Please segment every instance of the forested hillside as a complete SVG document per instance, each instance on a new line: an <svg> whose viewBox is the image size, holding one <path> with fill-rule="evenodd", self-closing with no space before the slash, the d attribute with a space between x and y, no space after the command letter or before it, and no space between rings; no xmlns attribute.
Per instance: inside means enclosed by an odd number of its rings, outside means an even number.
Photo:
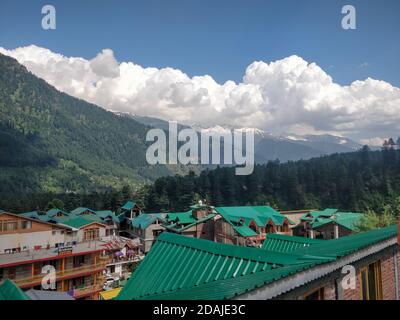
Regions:
<svg viewBox="0 0 400 320"><path fill-rule="evenodd" d="M150 181L161 176L171 174L172 169L165 166L148 166L145 157L146 146L145 137L148 127L126 117L120 117L101 108L62 93L30 73L14 59L0 54L0 196L48 192L64 193L73 192L87 192L102 191L113 188L119 188L126 184L135 185ZM176 173L179 168L173 168Z"/></svg>
<svg viewBox="0 0 400 320"><path fill-rule="evenodd" d="M400 195L400 150L389 149L381 151L370 151L365 147L358 152L326 156L309 160L284 163L274 162L256 166L253 174L249 176L235 176L233 168L220 168L209 171L204 171L198 176L191 174L184 177L166 177L158 179L147 191L145 200L147 209L151 211L172 210L184 210L195 201L199 199L205 199L214 206L223 205L269 204L282 210L332 207L344 210L363 211L367 209L382 210L384 204L394 204L395 199Z"/></svg>

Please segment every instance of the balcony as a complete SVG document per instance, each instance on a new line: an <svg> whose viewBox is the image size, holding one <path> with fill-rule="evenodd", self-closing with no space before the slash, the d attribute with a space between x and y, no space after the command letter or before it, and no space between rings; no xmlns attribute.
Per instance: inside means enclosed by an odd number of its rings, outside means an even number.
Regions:
<svg viewBox="0 0 400 320"><path fill-rule="evenodd" d="M89 274L102 271L104 270L107 263L103 261L96 264L90 264L79 267L56 272L56 281L72 278L86 274ZM13 279L14 281L19 287L24 288L40 285L45 274L40 274L35 276L19 279Z"/></svg>
<svg viewBox="0 0 400 320"><path fill-rule="evenodd" d="M84 297L103 290L103 285L101 284L97 284L95 285L87 286L74 289L69 292L68 293L76 299Z"/></svg>

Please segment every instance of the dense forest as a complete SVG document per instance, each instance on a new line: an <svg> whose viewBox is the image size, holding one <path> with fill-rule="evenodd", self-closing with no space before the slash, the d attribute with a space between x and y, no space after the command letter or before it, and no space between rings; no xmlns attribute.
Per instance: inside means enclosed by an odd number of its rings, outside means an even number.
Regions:
<svg viewBox="0 0 400 320"><path fill-rule="evenodd" d="M16 212L38 209L46 209L55 205L52 199L59 199L65 209L69 210L79 206L91 207L95 209L105 208L117 211L127 199L134 199L148 212L183 211L198 200L203 200L212 205L259 205L268 204L280 210L335 207L343 210L360 211L364 212L370 209L381 213L387 205L396 208L400 190L400 151L393 148L385 148L381 151L371 151L366 147L357 152L331 155L313 159L282 163L275 161L256 166L253 174L248 176L236 176L233 168L218 168L214 170L205 170L198 174L191 172L185 176L178 175L159 178L154 183L138 188L128 185L120 189L107 192L82 194L75 193L61 194L49 193L0 197L0 208Z"/></svg>
<svg viewBox="0 0 400 320"><path fill-rule="evenodd" d="M278 209L285 210L334 207L342 210L361 211L371 210L382 211L385 205L391 205L395 207L396 198L400 195L400 151L391 146L379 151L371 151L365 146L359 152L331 155L304 161L280 163L278 161L256 166L253 174L248 176L235 176L233 168L220 168L204 171L198 176L191 174L186 176L164 177L157 180L146 192L145 204L149 211L184 210L197 199L202 199L215 206L222 205L244 205L251 204L255 205L268 204Z"/></svg>

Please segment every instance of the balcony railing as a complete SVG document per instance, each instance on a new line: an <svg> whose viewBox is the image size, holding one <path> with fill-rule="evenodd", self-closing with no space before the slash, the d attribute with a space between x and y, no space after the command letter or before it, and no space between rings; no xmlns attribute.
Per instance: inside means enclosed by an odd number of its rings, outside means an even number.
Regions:
<svg viewBox="0 0 400 320"><path fill-rule="evenodd" d="M85 265L83 266L56 272L56 281L58 281L68 277L72 277L79 274L84 273L91 273L100 271L104 270L107 263L102 261L101 263ZM14 282L20 287L27 287L31 286L40 285L45 274L40 274L35 276L19 279L14 279Z"/></svg>
<svg viewBox="0 0 400 320"><path fill-rule="evenodd" d="M78 298L86 296L96 292L102 291L103 287L103 285L101 284L95 284L97 285L93 285L81 288L75 289L74 289L71 291L74 298Z"/></svg>

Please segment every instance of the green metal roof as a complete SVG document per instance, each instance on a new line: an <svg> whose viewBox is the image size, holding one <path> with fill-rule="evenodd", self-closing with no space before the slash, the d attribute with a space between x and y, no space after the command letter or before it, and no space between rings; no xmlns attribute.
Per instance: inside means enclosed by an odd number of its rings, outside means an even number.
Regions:
<svg viewBox="0 0 400 320"><path fill-rule="evenodd" d="M153 295L201 286L211 283L218 283L232 278L239 279L244 276L277 268L292 265L301 266L315 260L293 254L289 255L275 252L267 252L260 249L223 244L164 232L160 235L150 251L134 273L119 295L117 299L138 299Z"/></svg>
<svg viewBox="0 0 400 320"><path fill-rule="evenodd" d="M146 257L136 270L117 298L123 299L229 299L295 273L312 267L322 263L326 263L353 252L397 235L397 225L390 227L353 235L333 240L325 240L317 241L295 238L292 243L310 244L306 247L302 246L291 248L291 252L284 253L270 250L229 245L167 233L161 234ZM284 238L274 235L271 239L285 240Z"/></svg>
<svg viewBox="0 0 400 320"><path fill-rule="evenodd" d="M328 217L322 217L320 216L310 221L310 224L313 229L316 229L330 223L335 223L355 232L357 223L359 222L363 215L363 214L359 213L347 212L336 212L336 213L327 218Z"/></svg>
<svg viewBox="0 0 400 320"><path fill-rule="evenodd" d="M336 239L328 240L324 240L320 243L307 247L299 249L295 251L295 254L330 257L337 258L351 253L378 242L397 236L397 224L389 227L374 230L366 232L358 233Z"/></svg>
<svg viewBox="0 0 400 320"><path fill-rule="evenodd" d="M30 300L30 298L12 281L8 279L5 279L0 285L0 301L9 300Z"/></svg>
<svg viewBox="0 0 400 320"><path fill-rule="evenodd" d="M79 216L80 217L75 217L71 219L70 219L60 222L61 223L70 227L77 229L79 229L85 226L94 222L97 222L102 223L98 221L92 221L94 220L84 218Z"/></svg>
<svg viewBox="0 0 400 320"><path fill-rule="evenodd" d="M290 224L294 224L294 222L284 216L280 213L269 206L239 206L237 207L216 207L215 210L219 213L226 219L237 223L240 219L244 220L246 225L249 225L250 221L254 221L258 226L262 227L266 225L270 220L276 225L282 225L286 218Z"/></svg>
<svg viewBox="0 0 400 320"><path fill-rule="evenodd" d="M166 223L162 225L167 229L171 231L179 233L184 231L194 226L205 222L215 217L217 215L214 213L212 213L200 219L194 219L194 221L188 224L182 225L181 226L182 223L178 225L177 223L169 224ZM169 221L168 217L167 220Z"/></svg>
<svg viewBox="0 0 400 320"><path fill-rule="evenodd" d="M153 213L149 214L145 213L143 213L136 217L137 218L132 219L131 226L136 228L145 229L153 223L154 223L157 219L164 223L166 214L158 213Z"/></svg>
<svg viewBox="0 0 400 320"><path fill-rule="evenodd" d="M42 214L37 211L22 213L19 215L26 217L41 220L39 221L49 222L57 224L63 224L75 228L79 228L83 226L94 222L103 223L108 219L112 219L113 222L118 223L121 221L111 210L104 210L96 211L88 208L80 207L70 212L54 208ZM81 214L86 211L90 211L92 213L83 215ZM63 216L58 217L57 214L61 212Z"/></svg>
<svg viewBox="0 0 400 320"><path fill-rule="evenodd" d="M176 222L180 224L190 224L196 222L196 218L193 216L192 211L193 210L190 210L186 212L170 213L167 214L166 217L167 220L172 222Z"/></svg>
<svg viewBox="0 0 400 320"><path fill-rule="evenodd" d="M139 299L144 300L223 300L232 299L240 295L268 284L306 269L315 264L314 263L303 262L305 263L277 268L254 273L239 277L232 277L219 281L214 281L189 288L183 288L179 290L144 296Z"/></svg>
<svg viewBox="0 0 400 320"><path fill-rule="evenodd" d="M256 236L257 234L254 230L249 227L245 225L235 225L231 224L234 230L240 235L244 237L249 237Z"/></svg>
<svg viewBox="0 0 400 320"><path fill-rule="evenodd" d="M71 211L71 213L77 215L81 215L83 212L88 211L94 214L95 214L95 211L91 209L83 207L79 207Z"/></svg>
<svg viewBox="0 0 400 320"><path fill-rule="evenodd" d="M135 207L136 203L137 202L132 201L128 201L120 208L123 210L131 210Z"/></svg>
<svg viewBox="0 0 400 320"><path fill-rule="evenodd" d="M295 251L300 248L308 247L312 245L318 244L324 241L324 240L313 239L302 237L291 236L278 234L267 234L266 238L262 246L262 249L270 251L287 252L291 252Z"/></svg>
<svg viewBox="0 0 400 320"><path fill-rule="evenodd" d="M311 220L322 217L328 218L330 217L338 211L338 209L328 208L327 209L321 210L313 210L308 213L305 214L299 219L304 220Z"/></svg>
<svg viewBox="0 0 400 320"><path fill-rule="evenodd" d="M56 208L54 208L47 211L47 216L51 217L55 216L60 213L62 213L62 214L67 216L71 213L69 213L63 210Z"/></svg>

